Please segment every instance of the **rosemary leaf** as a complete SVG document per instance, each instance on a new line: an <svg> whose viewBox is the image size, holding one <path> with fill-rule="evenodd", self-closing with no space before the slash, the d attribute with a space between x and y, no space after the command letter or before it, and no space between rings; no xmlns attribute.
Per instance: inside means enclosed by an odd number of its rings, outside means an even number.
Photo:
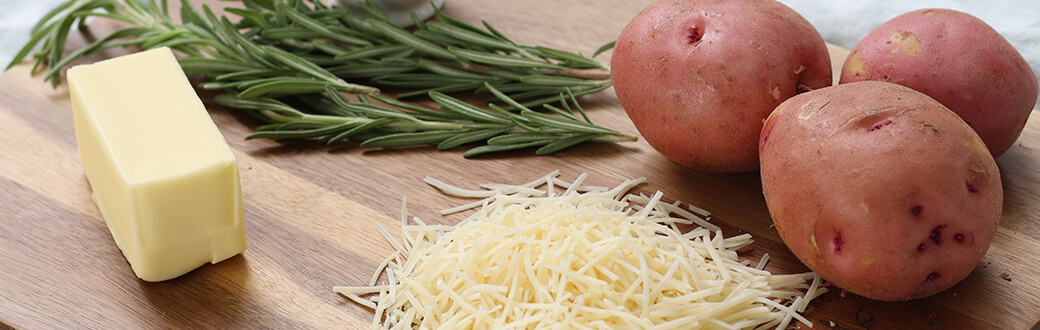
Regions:
<svg viewBox="0 0 1040 330"><path fill-rule="evenodd" d="M95 51L104 47L106 43L112 40L132 35L139 33L142 29L131 27L119 30L96 41L82 48L75 50L55 65L50 66L49 70L45 76L45 80L55 80L61 69L76 59L84 55Z"/></svg>
<svg viewBox="0 0 1040 330"><path fill-rule="evenodd" d="M43 30L44 26L53 19L61 13L65 11L77 3L69 1L61 4L56 7L44 15L30 30L31 31L35 32ZM27 52L17 59L23 58L29 53Z"/></svg>
<svg viewBox="0 0 1040 330"><path fill-rule="evenodd" d="M615 131L593 125L589 123L580 121L552 116L528 110L524 110L521 114L524 117L534 122L549 127L559 128L570 131L597 134L608 134L617 135Z"/></svg>
<svg viewBox="0 0 1040 330"><path fill-rule="evenodd" d="M580 113L586 122L592 124L592 122L583 108L577 101L577 97L570 88L566 88L568 98L562 98L561 103L570 113L569 101L573 101L575 107L578 113Z"/></svg>
<svg viewBox="0 0 1040 330"><path fill-rule="evenodd" d="M482 34L486 36L499 38L500 40L512 43L509 39L490 28L488 30L492 33L486 32L467 23L458 20L444 13L440 8L433 6L434 15L439 22L444 22L448 24L468 30L475 33ZM489 26L485 21L485 26Z"/></svg>
<svg viewBox="0 0 1040 330"><path fill-rule="evenodd" d="M448 48L449 52L459 57L470 61L487 65L506 67L524 68L545 69L557 70L562 71L564 68L560 66L538 60L494 53L476 51L458 48Z"/></svg>
<svg viewBox="0 0 1040 330"><path fill-rule="evenodd" d="M421 19L414 11L410 12L409 13L409 17L412 22L412 23L415 28L423 30L427 29L426 24L426 22Z"/></svg>
<svg viewBox="0 0 1040 330"><path fill-rule="evenodd" d="M284 131L307 130L329 127L330 125L326 123L303 120L299 120L282 124L272 128L268 130L273 131Z"/></svg>
<svg viewBox="0 0 1040 330"><path fill-rule="evenodd" d="M441 150L445 150L455 148L463 145L487 140L493 137L503 134L512 130L512 128L508 127L503 128L490 128L461 133L444 140L436 147Z"/></svg>
<svg viewBox="0 0 1040 330"><path fill-rule="evenodd" d="M544 104L543 107L549 110L562 116L575 121L579 120L573 113L557 107L550 104Z"/></svg>
<svg viewBox="0 0 1040 330"><path fill-rule="evenodd" d="M614 48L616 43L616 41L612 41L605 44L599 48L593 53L592 57L594 58L600 54L604 52Z"/></svg>
<svg viewBox="0 0 1040 330"><path fill-rule="evenodd" d="M373 81L381 85L397 87L424 88L428 88L443 85L468 84L481 84L486 81L483 79L476 79L468 77L451 77L434 74L424 73L402 73L398 74L391 74L374 77Z"/></svg>
<svg viewBox="0 0 1040 330"><path fill-rule="evenodd" d="M529 110L526 106L522 105L513 99L507 96L492 85L490 84L485 84L485 88L494 95L494 96L503 101L510 106L510 110Z"/></svg>
<svg viewBox="0 0 1040 330"><path fill-rule="evenodd" d="M466 151L463 155L466 158L471 158L480 155L490 153L508 151L532 147L545 145L546 143L542 141L536 141L532 142L516 144L492 145L486 145L473 148Z"/></svg>
<svg viewBox="0 0 1040 330"><path fill-rule="evenodd" d="M288 39L310 39L323 37L322 34L309 29L298 27L293 27L274 27L263 29L260 35L262 38L275 40Z"/></svg>
<svg viewBox="0 0 1040 330"><path fill-rule="evenodd" d="M464 131L456 130L451 130L447 131L435 131L408 133L399 133L382 136L366 140L360 144L362 148L380 148L401 147L423 145L436 145L443 141Z"/></svg>
<svg viewBox="0 0 1040 330"><path fill-rule="evenodd" d="M355 3L364 10L370 15L381 21L389 22L390 20L386 13L373 1L360 1Z"/></svg>
<svg viewBox="0 0 1040 330"><path fill-rule="evenodd" d="M415 118L408 115L402 112L394 111L366 103L356 103L350 102L336 90L327 85L325 92L335 104L346 110L361 116L372 118L389 118L410 121L415 121Z"/></svg>
<svg viewBox="0 0 1040 330"><path fill-rule="evenodd" d="M547 144L558 139L557 135L552 134L540 133L517 133L513 134L503 135L492 138L487 141L487 145L503 145L524 144L537 142L541 144Z"/></svg>
<svg viewBox="0 0 1040 330"><path fill-rule="evenodd" d="M372 44L365 40L348 36L349 35L339 34L334 32L328 28L322 23L305 15L283 3L278 3L275 10L279 10L294 22L323 36L330 39L342 42L346 44L361 46L369 46Z"/></svg>
<svg viewBox="0 0 1040 330"><path fill-rule="evenodd" d="M262 12L256 10L239 8L230 7L223 9L226 11L244 18L247 21L260 28L265 31L269 29L270 26L267 20L264 16Z"/></svg>
<svg viewBox="0 0 1040 330"><path fill-rule="evenodd" d="M538 131L538 128L534 127L535 123L534 123L529 119L512 112L506 110L494 104L489 104L489 108L494 111L510 119L511 123L520 128L526 131L533 132Z"/></svg>
<svg viewBox="0 0 1040 330"><path fill-rule="evenodd" d="M515 52L521 52L520 48L511 43L503 41L497 38L489 36L485 33L479 33L469 29L465 29L444 23L436 22L431 22L426 24L429 30L435 32L447 35L465 42L499 50L507 50Z"/></svg>
<svg viewBox="0 0 1040 330"><path fill-rule="evenodd" d="M523 102L520 106L525 107L531 107L539 105L554 103L572 97L577 97L600 92L610 87L610 84L604 84L604 85L592 88L583 89L579 89L567 96L560 95L547 97ZM509 107L514 110L520 107Z"/></svg>
<svg viewBox="0 0 1040 330"><path fill-rule="evenodd" d="M64 48L64 44L72 25L77 19L71 19L69 20L59 21L55 27L49 28L48 34L50 34L50 39L47 40L53 44L49 45L56 48ZM57 52L50 53L46 63L57 63L61 62L60 58L61 54ZM51 79L53 86L57 86L58 82L57 79ZM73 17L76 18L81 15L86 16L81 13L73 13ZM78 9L78 8L72 7Z"/></svg>
<svg viewBox="0 0 1040 330"><path fill-rule="evenodd" d="M446 112L450 112L477 122L504 124L509 124L509 120L478 108L439 92L430 92L430 97L441 106L441 109Z"/></svg>
<svg viewBox="0 0 1040 330"><path fill-rule="evenodd" d="M180 36L190 32L189 30L183 29L175 29L160 33L141 44L142 49L150 49L154 47L159 44L166 42L166 41Z"/></svg>
<svg viewBox="0 0 1040 330"><path fill-rule="evenodd" d="M229 45L221 41L217 35L209 28L208 25L203 26L195 24L185 25L183 27L190 30L201 39L199 41L200 45L212 48L212 50L206 49L201 49L216 57L238 60L242 60L234 55L238 54L232 49L234 45Z"/></svg>
<svg viewBox="0 0 1040 330"><path fill-rule="evenodd" d="M300 71L320 80L324 80L331 83L341 83L346 84L343 80L330 73L326 70L315 64L302 59L295 55L275 47L267 46L263 46L264 53L271 59L289 67Z"/></svg>
<svg viewBox="0 0 1040 330"><path fill-rule="evenodd" d="M415 67L402 65L385 65L363 64L348 64L329 68L328 71L333 74L344 79L350 79L355 78L359 79L364 78L372 78L392 74L409 72L415 70Z"/></svg>
<svg viewBox="0 0 1040 330"><path fill-rule="evenodd" d="M508 96L513 99L529 99L539 97L543 97L549 95L555 96L559 96L559 90L554 88L552 89L530 89L522 92L514 93L509 93Z"/></svg>
<svg viewBox="0 0 1040 330"><path fill-rule="evenodd" d="M341 48L329 44L321 40L315 40L311 42L314 49L321 51L333 56L338 56L347 52ZM340 63L336 63L337 66Z"/></svg>
<svg viewBox="0 0 1040 330"><path fill-rule="evenodd" d="M441 33L434 32L425 28L424 30L417 30L412 33L415 37L434 43L446 48L451 47L470 49L473 50L488 51L488 49L478 45L467 44L466 42Z"/></svg>
<svg viewBox="0 0 1040 330"><path fill-rule="evenodd" d="M184 25L194 25L208 29L212 29L211 28L208 23L199 13L194 7L189 0L181 0L181 8L180 15Z"/></svg>
<svg viewBox="0 0 1040 330"><path fill-rule="evenodd" d="M498 78L489 75L470 71L457 69L439 65L429 61L418 61L418 66L431 72L445 77L460 78L464 78L474 80L494 80Z"/></svg>
<svg viewBox="0 0 1040 330"><path fill-rule="evenodd" d="M293 108L279 101L269 98L247 99L243 99L231 94L220 94L215 97L215 101L219 104L230 107L242 109L248 109L262 111L270 111L277 112L284 116L296 117L303 118L304 114Z"/></svg>
<svg viewBox="0 0 1040 330"><path fill-rule="evenodd" d="M258 131L248 135L244 138L248 140L261 138L278 140L295 139L308 139L327 135L348 129L358 124L352 122L348 122L337 125L325 126L318 128L306 130L286 130L264 131Z"/></svg>
<svg viewBox="0 0 1040 330"><path fill-rule="evenodd" d="M327 144L332 144L351 137L377 128L383 125L393 121L393 119L387 118L381 118L367 122L335 135L331 135L325 142Z"/></svg>
<svg viewBox="0 0 1040 330"><path fill-rule="evenodd" d="M583 143L594 139L600 135L593 134L584 134L556 140L536 150L536 155L548 155L581 143Z"/></svg>
<svg viewBox="0 0 1040 330"><path fill-rule="evenodd" d="M269 69L259 69L255 70L249 70L235 71L213 77L211 78L215 81L233 81L252 80L276 77L289 77L298 76L297 72L289 70Z"/></svg>
<svg viewBox="0 0 1040 330"><path fill-rule="evenodd" d="M398 94L398 98L405 99L421 96L426 96L431 92L437 92L448 93L472 90L484 84L484 82L478 81L472 82L465 82L449 85L445 85L404 93Z"/></svg>
<svg viewBox="0 0 1040 330"><path fill-rule="evenodd" d="M391 106L413 112L419 115L426 116L431 118L448 119L453 118L443 113L405 103L377 94L371 94L370 97Z"/></svg>
<svg viewBox="0 0 1040 330"><path fill-rule="evenodd" d="M607 67L601 63L580 55L572 53L541 46L538 46L534 48L540 55L560 61L565 62L568 67L593 69L597 68L604 69Z"/></svg>
<svg viewBox="0 0 1040 330"><path fill-rule="evenodd" d="M216 37L217 41L229 46L228 48L232 51L224 54L226 56L245 61L251 57L246 50L234 46L236 42L233 34L237 34L237 31L220 23L221 22L207 5L203 4L202 7L205 17L212 27L212 30Z"/></svg>
<svg viewBox="0 0 1040 330"><path fill-rule="evenodd" d="M414 36L407 31L386 21L376 20L371 19L364 22L370 27L392 39L397 41L403 44L408 45L423 53L436 57L448 60L457 60L455 54L437 45Z"/></svg>
<svg viewBox="0 0 1040 330"><path fill-rule="evenodd" d="M381 45L379 46L373 46L359 49L343 53L335 56L335 61L351 61L376 57L400 52L408 49L412 49L411 47L403 45Z"/></svg>
<svg viewBox="0 0 1040 330"><path fill-rule="evenodd" d="M221 73L247 71L264 70L264 68L246 62L215 58L191 57L178 58L178 62L181 66L185 73L189 75L211 73Z"/></svg>
<svg viewBox="0 0 1040 330"><path fill-rule="evenodd" d="M234 28L233 24L225 17L221 17L219 22L214 22L214 25L220 27L222 31L226 31L226 34L231 38L230 42L232 42L244 51L244 55L246 60L258 62L265 66L270 67L275 66L268 59L269 56L268 51L247 38Z"/></svg>
<svg viewBox="0 0 1040 330"><path fill-rule="evenodd" d="M510 94L530 91L535 90L555 93L559 93L561 92L559 88L554 86L542 86L525 84L516 79L516 82L502 83L491 83L492 86L500 92L506 94ZM474 91L477 93L489 93L490 91L486 86L482 86Z"/></svg>
<svg viewBox="0 0 1040 330"><path fill-rule="evenodd" d="M309 78L285 78L281 79L276 79L258 84L247 88L240 93L239 97L245 99L256 98L267 95L274 95L279 96L299 94L310 94L323 92L327 86L332 85L328 82Z"/></svg>
<svg viewBox="0 0 1040 330"><path fill-rule="evenodd" d="M484 71L485 74L497 77L502 78L513 80L519 80L521 77L535 73L538 71L530 72L522 72L523 70L508 69L504 69L492 68Z"/></svg>

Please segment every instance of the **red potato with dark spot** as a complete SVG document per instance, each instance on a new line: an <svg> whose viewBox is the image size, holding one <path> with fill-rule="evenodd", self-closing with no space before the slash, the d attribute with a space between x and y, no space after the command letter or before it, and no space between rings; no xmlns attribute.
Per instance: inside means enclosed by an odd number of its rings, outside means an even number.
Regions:
<svg viewBox="0 0 1040 330"><path fill-rule="evenodd" d="M996 31L978 18L965 13L947 9L922 9L898 16L875 29L857 44L843 66L840 83L871 80L892 82L912 88L935 99L962 117L981 137L994 157L1001 155L1012 146L1021 133L1038 96L1038 81L1025 59Z"/></svg>
<svg viewBox="0 0 1040 330"><path fill-rule="evenodd" d="M1003 196L999 170L993 158L976 133L954 113L927 96L908 88L889 83L869 81L837 85L798 95L782 103L765 123L760 139L761 173L764 196L775 225L784 242L801 261L827 281L850 292L876 300L899 301L928 296L949 288L966 277L983 257L1000 222Z"/></svg>
<svg viewBox="0 0 1040 330"><path fill-rule="evenodd" d="M831 85L830 59L823 39L811 24L793 10L774 0L659 0L646 8L627 25L618 37L611 64L611 72L617 97L636 127L649 144L669 159L698 170L712 172L746 172L758 169L757 141L763 121L778 104L799 92L800 87L819 88Z"/></svg>

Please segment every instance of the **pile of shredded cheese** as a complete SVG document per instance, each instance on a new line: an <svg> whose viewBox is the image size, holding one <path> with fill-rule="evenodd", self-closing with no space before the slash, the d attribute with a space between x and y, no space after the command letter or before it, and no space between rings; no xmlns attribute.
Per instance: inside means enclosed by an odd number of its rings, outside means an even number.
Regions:
<svg viewBox="0 0 1040 330"><path fill-rule="evenodd" d="M775 275L763 270L768 254L754 267L738 259L737 250L753 242L749 234L726 238L708 220L709 214L700 208L683 209L678 203L661 203L661 192L648 196L627 193L644 179L627 180L615 188L583 186L584 173L573 183L562 181L557 171L525 185L482 185L482 190L464 190L427 177L426 182L449 194L484 199L442 213L452 213L479 207L478 211L455 226L427 225L415 217L416 225L407 225L407 216L402 216L404 242L397 242L380 226L376 226L397 251L385 260L367 286L339 286L333 290L375 311L373 327L399 329L424 328L508 328L702 328L707 329L786 328L794 318L811 327L811 323L800 315L811 300L826 291L813 273ZM698 228L682 233L676 224L697 224ZM377 284L382 276L389 283Z"/></svg>

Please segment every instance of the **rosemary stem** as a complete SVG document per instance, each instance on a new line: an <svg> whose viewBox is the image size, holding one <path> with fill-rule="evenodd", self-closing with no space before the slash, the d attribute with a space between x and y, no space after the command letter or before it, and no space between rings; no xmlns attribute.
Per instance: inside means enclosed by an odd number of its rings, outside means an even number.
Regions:
<svg viewBox="0 0 1040 330"><path fill-rule="evenodd" d="M122 10L135 25L152 29L165 31L170 29L161 24L150 15L149 14L137 11L134 7L129 5L124 2L117 2L117 6Z"/></svg>
<svg viewBox="0 0 1040 330"><path fill-rule="evenodd" d="M258 111L265 116L273 121L285 123L294 121L300 119L300 117L287 116L274 111L268 110L262 110ZM308 116L313 116L311 115L303 115L304 118Z"/></svg>
<svg viewBox="0 0 1040 330"><path fill-rule="evenodd" d="M393 127L393 125L397 123L404 124L410 124L418 130L454 130L463 129L465 125L463 123L453 122L435 122L427 121L417 120L413 122L405 122L403 121L393 122L387 125Z"/></svg>
<svg viewBox="0 0 1040 330"><path fill-rule="evenodd" d="M598 137L591 141L604 142L633 142L638 141L638 137L632 135L624 134L618 135L606 135Z"/></svg>
<svg viewBox="0 0 1040 330"><path fill-rule="evenodd" d="M358 125L372 123L377 119L362 117L349 117L309 114L305 114L301 117L286 116L274 111L264 110L260 112L270 119L276 122L286 123L299 121L316 122L325 123L335 125L349 123L353 123ZM457 122L438 122L426 121L415 119L393 120L382 127L404 132L423 131L446 130L457 130L465 128L465 124Z"/></svg>
<svg viewBox="0 0 1040 330"><path fill-rule="evenodd" d="M567 68L562 73L563 76L588 80L605 80L606 83L611 83L610 69L573 69Z"/></svg>

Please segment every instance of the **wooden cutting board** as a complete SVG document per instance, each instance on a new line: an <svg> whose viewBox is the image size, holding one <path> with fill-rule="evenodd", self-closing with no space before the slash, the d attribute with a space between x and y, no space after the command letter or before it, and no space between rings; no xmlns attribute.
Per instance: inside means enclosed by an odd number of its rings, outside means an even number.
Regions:
<svg viewBox="0 0 1040 330"><path fill-rule="evenodd" d="M742 256L756 261L766 252L773 257L767 268L776 273L792 273L806 270L781 243L766 211L758 174L704 174L687 169L665 159L644 142L588 145L541 158L528 151L464 160L461 150L440 151L430 148L363 150L350 143L330 147L243 139L257 122L239 112L216 105L203 93L211 115L239 158L249 247L244 254L166 282L146 283L137 279L115 245L93 202L78 158L67 86L53 87L30 75L25 64L0 76L0 324L0 328L364 328L371 322L372 312L351 303L331 290L334 285L362 285L391 250L373 226L378 222L396 234L402 198L407 196L410 213L432 223L453 224L459 217L441 217L437 211L466 201L444 195L420 182L426 175L469 188L485 182L524 182L558 169L567 180L587 171L590 185L613 185L632 177L648 177L641 191L663 190L667 199L691 203L710 210L729 235L750 232L757 240ZM1018 143L997 160L1003 175L1005 198L1003 222L985 259L966 280L947 291L924 299L894 303L876 302L836 291L817 299L805 314L820 328L851 329L1026 329L1040 321L1040 139L1040 113L1034 113ZM612 39L649 0L504 1L450 0L445 11L472 24L484 18L516 41L588 53ZM594 122L631 134L637 134L611 90L583 99ZM100 20L90 26L94 38L113 30L115 26ZM839 66L847 52L834 47L834 65ZM113 50L85 61L125 54L124 50ZM72 42L82 45L85 36L76 34Z"/></svg>

